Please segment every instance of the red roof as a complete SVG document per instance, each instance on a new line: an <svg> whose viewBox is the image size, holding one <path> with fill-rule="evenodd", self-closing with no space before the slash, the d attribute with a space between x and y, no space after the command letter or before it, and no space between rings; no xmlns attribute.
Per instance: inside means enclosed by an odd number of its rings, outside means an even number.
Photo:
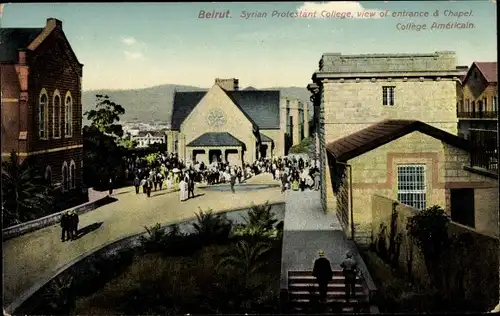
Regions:
<svg viewBox="0 0 500 316"><path fill-rule="evenodd" d="M339 139L326 145L326 149L328 153L332 154L337 161L346 161L356 157L399 138L415 131L418 131L441 140L454 146L465 150L469 150L468 142L460 137L454 135L419 121L413 120L384 120L359 131Z"/></svg>
<svg viewBox="0 0 500 316"><path fill-rule="evenodd" d="M488 83L496 83L497 81L497 62L474 62L474 63L485 78L486 79Z"/></svg>

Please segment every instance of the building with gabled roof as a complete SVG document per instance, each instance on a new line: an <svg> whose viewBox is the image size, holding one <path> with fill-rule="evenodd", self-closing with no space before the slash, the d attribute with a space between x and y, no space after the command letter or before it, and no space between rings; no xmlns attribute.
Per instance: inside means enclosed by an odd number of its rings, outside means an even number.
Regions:
<svg viewBox="0 0 500 316"><path fill-rule="evenodd" d="M498 83L497 62L473 62L467 73L462 81L459 93L460 97L457 101L458 131L460 136L468 140L476 147L473 153L474 157L474 164L479 167L498 172L498 163L497 159L498 143L497 137L498 125L497 119L498 115Z"/></svg>
<svg viewBox="0 0 500 316"><path fill-rule="evenodd" d="M27 158L35 160L48 182L60 187L67 196L75 196L82 187L83 150L81 90L83 64L78 59L63 31L62 22L50 17L43 28L0 28L1 101L2 117L2 131L1 135L2 160L6 160L12 151L16 152L22 161Z"/></svg>
<svg viewBox="0 0 500 316"><path fill-rule="evenodd" d="M417 120L385 120L330 142L325 145L328 164L331 170L328 187L332 190L331 194L335 203L334 209L348 232L354 227L356 241L363 245L368 245L376 233L371 230L379 219L372 218L372 196L377 195L383 196L420 210L436 205L442 206L453 221L486 234L498 235L497 219L498 215L498 179L492 175L479 172L470 166L470 144L462 138Z"/></svg>
<svg viewBox="0 0 500 316"><path fill-rule="evenodd" d="M217 160L239 165L244 162L251 163L261 157L284 156L289 147L299 142L308 135L308 126L307 107L296 100L288 100L282 97L279 91L250 89L238 90L239 79L221 79L217 78L214 85L207 91L175 92L173 102L171 129L167 137L169 151L178 152L182 160L189 161L203 161L207 163Z"/></svg>

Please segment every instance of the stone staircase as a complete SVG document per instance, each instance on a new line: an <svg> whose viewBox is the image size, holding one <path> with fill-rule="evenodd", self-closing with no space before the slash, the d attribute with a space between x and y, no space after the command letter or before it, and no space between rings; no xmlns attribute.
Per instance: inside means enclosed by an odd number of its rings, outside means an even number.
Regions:
<svg viewBox="0 0 500 316"><path fill-rule="evenodd" d="M357 277L356 288L356 297L346 302L345 295L344 277L341 269L335 269L333 277L328 286L327 299L326 305L318 304L319 290L315 277L312 276L312 271L288 271L288 310L291 312L299 312L304 313L309 312L313 313L318 312L319 307L321 312L354 313L358 312L365 313L370 313L369 295L362 278Z"/></svg>

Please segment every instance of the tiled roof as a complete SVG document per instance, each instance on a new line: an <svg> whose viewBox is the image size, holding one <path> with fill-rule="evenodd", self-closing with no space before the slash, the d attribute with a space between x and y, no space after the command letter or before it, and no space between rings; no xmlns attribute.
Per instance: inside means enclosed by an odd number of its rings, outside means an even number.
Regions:
<svg viewBox="0 0 500 316"><path fill-rule="evenodd" d="M244 90L242 91L225 91L228 96L244 113L247 117L261 129L280 129L280 119L279 115L280 111L280 91ZM178 130L182 123L208 91L197 91L195 92L176 92L174 96L172 120L171 126L173 130Z"/></svg>
<svg viewBox="0 0 500 316"><path fill-rule="evenodd" d="M18 62L18 49L26 49L32 42L43 30L43 28L0 28L0 62Z"/></svg>
<svg viewBox="0 0 500 316"><path fill-rule="evenodd" d="M469 150L468 142L459 137L419 121L413 120L385 120L359 131L339 139L326 145L327 151L334 156L337 161L346 161L356 157L399 138L412 132L417 131L441 140L456 147L466 150Z"/></svg>
<svg viewBox="0 0 500 316"><path fill-rule="evenodd" d="M203 134L191 142L186 146L191 147L214 147L235 146L244 146L244 143L239 140L228 132L208 132Z"/></svg>
<svg viewBox="0 0 500 316"><path fill-rule="evenodd" d="M474 63L483 75L489 84L490 83L496 83L498 78L497 77L497 62L474 62Z"/></svg>
<svg viewBox="0 0 500 316"><path fill-rule="evenodd" d="M261 142L273 142L273 140L269 137L262 133L260 133Z"/></svg>

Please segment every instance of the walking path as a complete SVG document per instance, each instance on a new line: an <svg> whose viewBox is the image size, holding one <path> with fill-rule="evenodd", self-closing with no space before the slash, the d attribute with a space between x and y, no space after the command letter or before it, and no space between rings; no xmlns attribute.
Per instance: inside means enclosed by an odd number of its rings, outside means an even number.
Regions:
<svg viewBox="0 0 500 316"><path fill-rule="evenodd" d="M318 250L324 250L326 258L330 260L333 269L338 268L345 255L348 250L352 251L356 257L360 257L353 242L347 239L338 219L336 215L330 212L325 214L321 207L321 202L320 191L294 191L288 190L285 194L286 207L285 214L282 256L281 281L281 289L288 289L288 270L312 270L315 261L318 257Z"/></svg>
<svg viewBox="0 0 500 316"><path fill-rule="evenodd" d="M271 188L239 192L236 185L236 194L226 192L208 191L201 189L195 189L196 198L180 202L178 192L170 193L163 191L152 192L152 196L148 198L145 194L136 195L134 187L128 187L116 190L112 196L119 200L80 216L79 229L97 223L103 223L98 229L82 237L75 241L62 243L60 239L60 228L58 224L54 225L14 238L3 243L4 306L8 305L43 277L52 275L62 266L82 254L113 240L117 240L130 234L144 232L144 226L151 226L157 223L166 223L194 217L195 213L199 211L199 207L205 211L210 208L215 212L247 207L253 203L260 204L268 201L272 203L284 201L284 197L280 192L280 188ZM276 184L271 175L267 174L262 174L246 180L248 184Z"/></svg>

